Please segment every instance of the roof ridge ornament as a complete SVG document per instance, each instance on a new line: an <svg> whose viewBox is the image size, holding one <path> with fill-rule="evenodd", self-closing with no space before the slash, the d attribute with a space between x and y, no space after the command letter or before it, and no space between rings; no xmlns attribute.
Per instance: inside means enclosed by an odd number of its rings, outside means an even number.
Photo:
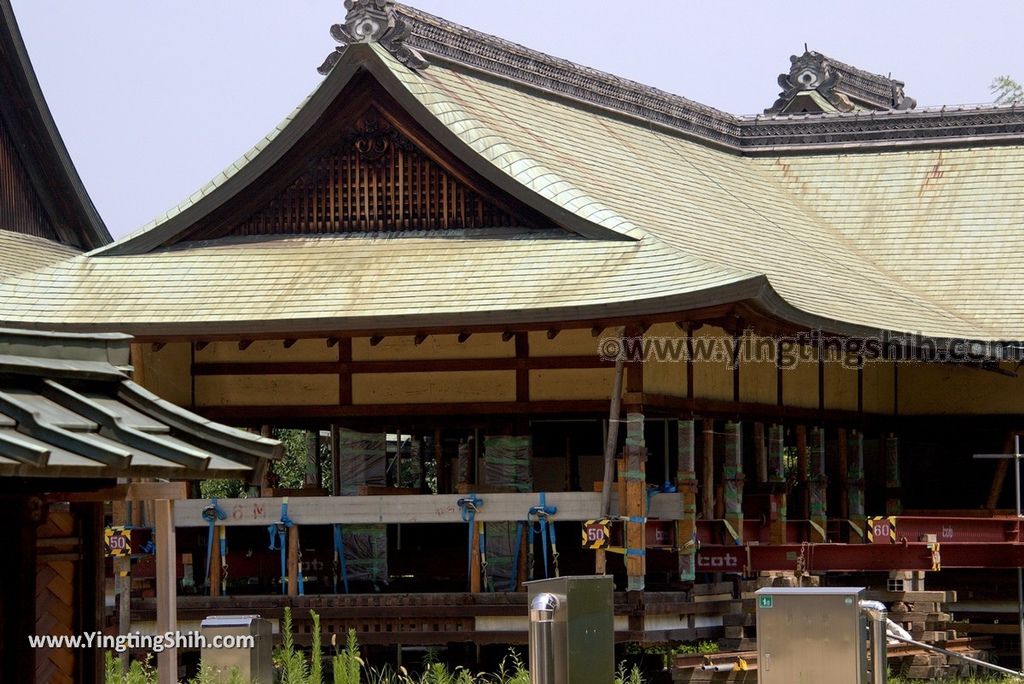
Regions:
<svg viewBox="0 0 1024 684"><path fill-rule="evenodd" d="M377 42L399 61L411 69L420 70L427 67L428 63L419 52L404 43L411 33L410 25L396 12L394 0L345 0L344 4L347 11L344 23L332 25L330 34L340 45L332 52L318 69L321 74L327 75L339 60L347 46L356 43L370 43Z"/></svg>

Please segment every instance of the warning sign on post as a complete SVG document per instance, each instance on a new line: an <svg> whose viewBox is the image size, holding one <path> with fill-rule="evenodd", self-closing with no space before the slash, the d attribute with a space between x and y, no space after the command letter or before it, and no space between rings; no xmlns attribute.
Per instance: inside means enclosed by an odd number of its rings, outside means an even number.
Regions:
<svg viewBox="0 0 1024 684"><path fill-rule="evenodd" d="M588 520L583 523L582 536L582 547L596 550L607 548L610 538L610 523L608 519L598 519L596 520Z"/></svg>
<svg viewBox="0 0 1024 684"><path fill-rule="evenodd" d="M123 526L105 527L104 538L105 555L117 557L131 555L131 549L130 532Z"/></svg>
<svg viewBox="0 0 1024 684"><path fill-rule="evenodd" d="M867 534L869 543L895 543L897 539L897 521L896 516L886 516L884 517L872 517L867 519Z"/></svg>

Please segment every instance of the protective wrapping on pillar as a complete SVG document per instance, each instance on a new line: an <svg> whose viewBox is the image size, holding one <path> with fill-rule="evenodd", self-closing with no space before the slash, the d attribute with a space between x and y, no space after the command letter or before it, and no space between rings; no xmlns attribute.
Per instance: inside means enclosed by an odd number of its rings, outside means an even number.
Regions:
<svg viewBox="0 0 1024 684"><path fill-rule="evenodd" d="M695 420L679 420L677 429L678 445L677 488L681 500L682 518L676 522L676 537L678 548L678 565L680 580L684 582L695 581L696 529L696 501L697 487L695 467Z"/></svg>
<svg viewBox="0 0 1024 684"><path fill-rule="evenodd" d="M777 483L785 482L784 443L784 427L778 424L774 424L769 427L768 446L768 478L770 482Z"/></svg>
<svg viewBox="0 0 1024 684"><path fill-rule="evenodd" d="M827 479L825 473L825 439L824 428L814 427L809 430L808 449L808 480L809 518L812 524L811 537L812 541L826 542L827 514Z"/></svg>
<svg viewBox="0 0 1024 684"><path fill-rule="evenodd" d="M483 462L484 482L489 485L507 487L520 492L530 492L533 488L531 465L531 449L530 438L527 434L520 436L486 436L484 440L484 453Z"/></svg>
<svg viewBox="0 0 1024 684"><path fill-rule="evenodd" d="M338 469L341 477L340 491L342 495L357 495L361 486L367 485L382 486L386 485L387 447L386 436L382 433L363 433L341 428L339 432L338 449L340 460Z"/></svg>
<svg viewBox="0 0 1024 684"><path fill-rule="evenodd" d="M744 482L742 448L742 437L741 422L727 422L725 426L724 446L725 460L723 471L725 521L730 535L736 544L742 544L743 520L743 486Z"/></svg>
<svg viewBox="0 0 1024 684"><path fill-rule="evenodd" d="M785 438L784 427L778 424L774 424L769 427L768 436L768 474L772 489L769 514L770 524L770 541L774 544L782 544L787 542L787 522L788 518L787 501L787 496L785 488Z"/></svg>
<svg viewBox="0 0 1024 684"><path fill-rule="evenodd" d="M386 482L387 442L385 433L363 433L341 428L339 432L338 450L340 461L338 469L341 475L341 485L338 490L344 495L357 495L360 486L369 485L384 486ZM389 576L387 558L387 537L385 525L343 525L343 543L345 548L347 573L349 581L369 581L376 587L387 585Z"/></svg>
<svg viewBox="0 0 1024 684"><path fill-rule="evenodd" d="M473 456L472 446L469 442L463 441L458 446L457 458L455 472L455 479L457 484L469 484L471 477L471 463Z"/></svg>
<svg viewBox="0 0 1024 684"><path fill-rule="evenodd" d="M848 436L848 456L847 487L848 513L850 521L862 530L865 523L865 513L864 490L865 486L864 469L863 434L857 430L851 430ZM863 532L859 535L863 538Z"/></svg>
<svg viewBox="0 0 1024 684"><path fill-rule="evenodd" d="M901 480L898 438L894 435L888 435L885 440L885 472L887 493L886 498L886 514L891 515L897 515L902 513L902 504L900 496Z"/></svg>
<svg viewBox="0 0 1024 684"><path fill-rule="evenodd" d="M483 580L485 587L492 587L497 591L515 591L511 581L515 575L517 558L516 538L517 528L517 522L487 522L484 527L485 532L486 566L483 570L484 575Z"/></svg>

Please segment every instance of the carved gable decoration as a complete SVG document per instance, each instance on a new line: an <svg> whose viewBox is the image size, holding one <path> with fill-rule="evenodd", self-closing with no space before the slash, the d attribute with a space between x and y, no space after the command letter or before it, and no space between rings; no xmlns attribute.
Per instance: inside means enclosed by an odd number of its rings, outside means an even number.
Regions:
<svg viewBox="0 0 1024 684"><path fill-rule="evenodd" d="M232 234L249 235L369 232L384 231L423 231L488 227L531 226L532 222L518 217L473 187L468 180L442 165L401 132L375 108L371 107L345 132L337 136L307 167L305 171L267 204L236 226Z"/></svg>
<svg viewBox="0 0 1024 684"><path fill-rule="evenodd" d="M19 157L14 141L0 119L0 230L9 230L58 241L59 236L52 226L40 200L33 187L29 176Z"/></svg>

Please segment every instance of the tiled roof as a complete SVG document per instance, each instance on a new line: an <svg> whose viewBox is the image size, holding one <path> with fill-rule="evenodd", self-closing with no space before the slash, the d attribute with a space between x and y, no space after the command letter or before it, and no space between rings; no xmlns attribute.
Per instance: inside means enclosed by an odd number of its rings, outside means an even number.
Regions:
<svg viewBox="0 0 1024 684"><path fill-rule="evenodd" d="M279 442L211 422L162 400L128 379L128 336L113 334L90 336L0 329L0 476L37 477L92 477L110 479L121 477L164 477L176 479L202 479L220 477L259 480L268 460L281 455Z"/></svg>
<svg viewBox="0 0 1024 684"><path fill-rule="evenodd" d="M69 258L80 253L78 249L38 237L0 228L0 282L19 274L39 269Z"/></svg>

